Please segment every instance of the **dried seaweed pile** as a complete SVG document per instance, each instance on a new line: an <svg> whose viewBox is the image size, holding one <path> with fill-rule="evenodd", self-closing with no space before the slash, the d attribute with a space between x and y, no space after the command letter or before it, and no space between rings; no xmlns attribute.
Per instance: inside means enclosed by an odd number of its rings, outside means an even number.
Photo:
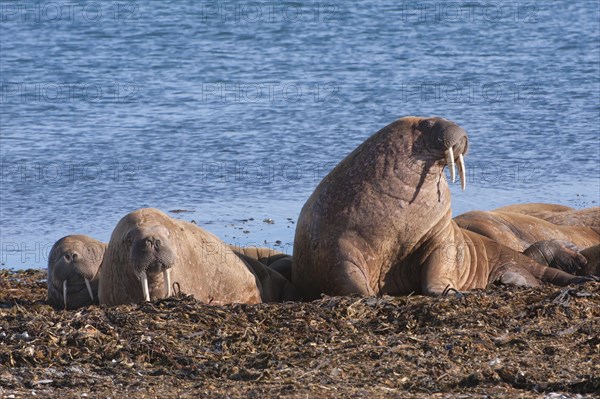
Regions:
<svg viewBox="0 0 600 399"><path fill-rule="evenodd" d="M188 297L173 298L153 303L109 308L93 307L76 311L56 311L44 304L45 290L44 273L39 271L16 272L0 271L0 396L29 397L34 393L38 396L164 397L397 397L479 397L486 394L496 397L540 397L539 393L564 392L572 397L597 395L600 389L600 286L591 284L575 288L544 287L540 289L496 288L486 292L472 292L463 297L431 298L417 296L396 298L327 297L315 302L217 307L203 305Z"/></svg>

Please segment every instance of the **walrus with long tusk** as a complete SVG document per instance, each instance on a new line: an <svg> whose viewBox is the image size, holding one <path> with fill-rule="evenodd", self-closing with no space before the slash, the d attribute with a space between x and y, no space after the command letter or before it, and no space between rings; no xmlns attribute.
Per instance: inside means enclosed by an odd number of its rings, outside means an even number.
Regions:
<svg viewBox="0 0 600 399"><path fill-rule="evenodd" d="M112 233L103 264L103 270L99 288L100 304L112 305L143 302L173 295L173 287L202 301L211 304L271 302L296 298L296 293L291 284L280 275L255 259L234 252L231 247L212 234L194 224L172 218L157 209L145 208L127 214L120 220Z"/></svg>
<svg viewBox="0 0 600 399"><path fill-rule="evenodd" d="M442 169L447 165L451 171L457 163L463 189L466 183L464 157L468 147L468 138L465 130L455 123L442 118L405 117L390 124L373 135L337 165L321 182L303 207L298 220L294 244L292 281L308 299L318 298L320 294L341 295L356 293L365 295L421 293L427 295L439 295L450 290L466 290L485 287L494 282L531 286L540 285L540 280L562 285L589 280L543 266L520 253L473 232L463 230L452 220L449 189Z"/></svg>
<svg viewBox="0 0 600 399"><path fill-rule="evenodd" d="M73 309L98 303L98 285L101 266L107 244L85 235L69 235L58 240L53 246L50 252L48 261L47 278L48 289L47 302L56 308Z"/></svg>

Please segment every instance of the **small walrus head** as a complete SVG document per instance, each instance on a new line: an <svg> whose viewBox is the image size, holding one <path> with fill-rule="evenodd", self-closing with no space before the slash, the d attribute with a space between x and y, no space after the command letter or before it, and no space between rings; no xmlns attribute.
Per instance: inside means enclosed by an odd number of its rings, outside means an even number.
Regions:
<svg viewBox="0 0 600 399"><path fill-rule="evenodd" d="M464 161L464 156L467 152L468 148L468 139L466 131L456 123L439 117L434 117L421 120L416 128L424 133L425 146L429 153L437 160L448 166L453 183L455 180L455 162L457 160L462 189L464 190L466 186L466 173Z"/></svg>
<svg viewBox="0 0 600 399"><path fill-rule="evenodd" d="M48 302L56 308L75 309L80 307L98 303L98 284L99 274L106 247L104 243L83 235L70 235L60 239L55 243L50 252L48 266Z"/></svg>
<svg viewBox="0 0 600 399"><path fill-rule="evenodd" d="M163 273L164 296L171 296L171 285L170 276L171 268L174 264L176 259L176 255L174 247L170 237L170 232L165 226L159 225L137 225L128 231L125 238L130 247L129 252L129 263L133 268L134 274L141 282L144 300L150 301L150 285L155 290L157 275Z"/></svg>

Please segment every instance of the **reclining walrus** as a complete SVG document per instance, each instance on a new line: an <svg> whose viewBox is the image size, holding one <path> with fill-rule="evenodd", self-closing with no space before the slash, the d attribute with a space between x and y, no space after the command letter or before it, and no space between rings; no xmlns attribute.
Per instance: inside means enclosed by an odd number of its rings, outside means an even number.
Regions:
<svg viewBox="0 0 600 399"><path fill-rule="evenodd" d="M600 243L600 234L592 228L583 225L558 224L536 217L518 213L499 211L471 211L453 218L460 227L473 231L518 251L522 251L537 242L545 240L563 240L573 243L579 247L584 248ZM560 214L571 214L571 210ZM567 217L562 219L564 221L568 221ZM582 210L589 214L589 210Z"/></svg>
<svg viewBox="0 0 600 399"><path fill-rule="evenodd" d="M532 286L539 285L541 281L562 285L582 282L588 279L544 266L511 249L473 232L461 229L451 218L450 195L443 168L448 165L452 176L457 162L463 190L466 182L463 155L467 152L468 142L466 131L453 122L440 118L405 117L388 125L373 135L343 160L323 179L302 209L297 225L294 245L292 281L308 299L318 298L320 294L341 295L356 293L365 295L422 293L428 295L439 295L449 290L466 290L485 287L494 282Z"/></svg>
<svg viewBox="0 0 600 399"><path fill-rule="evenodd" d="M48 303L56 308L73 309L98 303L98 284L101 265L106 248L106 244L85 235L70 235L59 239L53 246L48 257L47 282L48 288L47 299Z"/></svg>
<svg viewBox="0 0 600 399"><path fill-rule="evenodd" d="M254 259L262 263L283 276L286 280L291 281L292 260L292 256L270 248L249 246L243 247L232 245L230 245L231 249L240 254Z"/></svg>
<svg viewBox="0 0 600 399"><path fill-rule="evenodd" d="M269 302L296 299L297 294L293 286L280 275L257 260L236 252L214 235L191 223L171 218L157 209L145 208L130 213L119 221L113 232L105 255L99 289L100 304L113 305L128 303L135 303L167 297L173 294L173 286L203 302L212 304Z"/></svg>
<svg viewBox="0 0 600 399"><path fill-rule="evenodd" d="M571 274L583 276L593 276L600 277L600 244L595 245L587 248L581 248L570 242L561 240L547 240L537 242L532 245L522 253L540 263L561 270Z"/></svg>
<svg viewBox="0 0 600 399"><path fill-rule="evenodd" d="M542 218L543 220L545 215L552 215L563 212L571 211L575 210L574 208L567 206L559 204L539 203L526 203L524 204L514 204L501 207L494 210L495 211L509 212L514 213L518 213Z"/></svg>
<svg viewBox="0 0 600 399"><path fill-rule="evenodd" d="M462 228L478 233L535 259L543 264L563 270L574 274L584 266L586 262L585 258L579 254L580 248L586 248L600 243L600 236L598 228L600 224L600 208L591 208L579 210L569 209L560 209L561 206L553 204L524 204L505 207L492 211L471 211L453 218L455 222ZM561 210L548 210L552 208Z"/></svg>
<svg viewBox="0 0 600 399"><path fill-rule="evenodd" d="M529 204L520 204L507 206L496 209L495 212L504 212L519 213L539 218L557 225L568 226L577 226L589 228L600 234L600 207L592 207L579 210L558 204L548 204L533 203Z"/></svg>

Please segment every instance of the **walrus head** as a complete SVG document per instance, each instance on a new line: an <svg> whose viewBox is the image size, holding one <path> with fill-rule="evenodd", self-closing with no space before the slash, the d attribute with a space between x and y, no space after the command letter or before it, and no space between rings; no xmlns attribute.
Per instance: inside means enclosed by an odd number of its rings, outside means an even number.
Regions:
<svg viewBox="0 0 600 399"><path fill-rule="evenodd" d="M174 264L177 257L170 238L170 233L168 229L159 224L157 225L137 225L127 232L125 239L129 245L129 260L135 275L140 281L144 298L145 301L150 301L150 286L154 287L157 284L153 284L159 274L163 274L164 294L167 297L171 295L171 283L170 276L171 268Z"/></svg>
<svg viewBox="0 0 600 399"><path fill-rule="evenodd" d="M55 307L63 307L67 310L98 303L98 277L106 246L105 244L86 236L74 235L64 237L57 241L51 249L48 265L48 302Z"/></svg>
<svg viewBox="0 0 600 399"><path fill-rule="evenodd" d="M466 173L464 160L468 147L468 139L466 131L454 122L438 117L431 117L433 118L422 119L416 128L425 133L424 137L425 145L428 153L436 160L449 167L452 182L455 182L455 164L457 161L462 190L466 189Z"/></svg>

